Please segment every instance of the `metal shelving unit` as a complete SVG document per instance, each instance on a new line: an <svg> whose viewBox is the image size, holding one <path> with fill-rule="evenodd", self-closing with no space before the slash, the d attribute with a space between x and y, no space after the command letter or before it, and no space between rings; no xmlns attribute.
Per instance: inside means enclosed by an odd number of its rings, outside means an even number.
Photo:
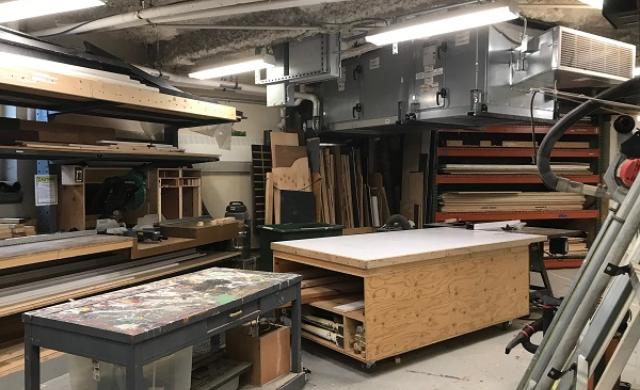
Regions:
<svg viewBox="0 0 640 390"><path fill-rule="evenodd" d="M454 220L469 222L484 222L506 220L523 220L533 226L570 228L585 231L589 243L597 230L600 218L600 206L597 200L589 200L585 209L518 211L483 210L459 212L442 212L439 205L441 195L448 192L490 192L505 191L544 192L549 191L534 170L521 173L507 171L482 173L446 172L443 168L445 164L463 164L476 165L491 164L495 166L508 165L532 165L535 151L532 139L532 131L530 125L500 125L479 131L471 130L443 129L435 134L432 149L431 171L436 172L430 183L429 201L430 206L429 213L431 222L442 222ZM584 125L571 129L561 141L572 147L554 149L554 162L567 164L572 163L588 164L589 172L563 175L576 181L593 185L601 181L599 162L601 152L598 147L600 135L598 127ZM564 258L549 258L549 267L578 267L582 259L568 256ZM549 130L549 126L537 126L534 136L538 144ZM526 147L528 141L532 146Z"/></svg>

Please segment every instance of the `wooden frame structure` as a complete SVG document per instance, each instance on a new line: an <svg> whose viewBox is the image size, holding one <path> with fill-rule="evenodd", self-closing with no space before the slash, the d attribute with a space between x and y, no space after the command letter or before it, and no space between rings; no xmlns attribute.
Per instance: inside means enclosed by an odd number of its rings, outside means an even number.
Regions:
<svg viewBox="0 0 640 390"><path fill-rule="evenodd" d="M304 337L369 365L381 360L438 342L521 317L529 313L529 245L546 240L543 236L495 232L482 232L448 228L369 234L272 243L275 271L303 274L302 300L307 309L339 318L343 329L341 345L303 331ZM366 348L361 353L353 346L358 327L365 334ZM306 289L304 284L319 276L335 282ZM341 306L362 302L362 307L344 312Z"/></svg>

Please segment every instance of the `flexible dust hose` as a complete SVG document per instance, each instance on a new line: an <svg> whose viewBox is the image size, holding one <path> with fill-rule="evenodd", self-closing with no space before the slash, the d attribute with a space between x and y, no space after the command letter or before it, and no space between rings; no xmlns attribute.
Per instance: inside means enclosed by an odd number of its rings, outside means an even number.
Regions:
<svg viewBox="0 0 640 390"><path fill-rule="evenodd" d="M573 181L556 175L553 171L551 165L551 153L559 139L565 134L568 129L584 117L590 115L598 109L602 107L605 103L593 100L588 100L570 112L558 121L549 131L541 143L537 155L537 164L539 172L546 186L560 192L569 192L592 196L601 198L606 196L606 189L603 185L593 186ZM601 93L595 97L601 100L612 100L626 96L631 92L637 93L640 86L640 78L634 78Z"/></svg>

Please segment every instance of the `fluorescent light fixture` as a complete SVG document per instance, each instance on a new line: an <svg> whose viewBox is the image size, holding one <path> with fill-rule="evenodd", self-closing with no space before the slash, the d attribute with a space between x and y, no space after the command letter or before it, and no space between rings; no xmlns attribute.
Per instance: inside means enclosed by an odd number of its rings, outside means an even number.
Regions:
<svg viewBox="0 0 640 390"><path fill-rule="evenodd" d="M381 46L410 40L426 38L458 31L466 30L511 20L518 18L519 16L516 12L512 11L510 7L502 5L493 5L486 7L487 6L470 7L436 15L435 14L417 18L407 22L388 27L378 31L374 31L366 37L366 41Z"/></svg>
<svg viewBox="0 0 640 390"><path fill-rule="evenodd" d="M578 0L581 2L593 8L602 9L603 7L603 0Z"/></svg>
<svg viewBox="0 0 640 390"><path fill-rule="evenodd" d="M98 0L14 0L9 2L0 3L0 23L20 20L42 16L84 9L105 5L104 1Z"/></svg>
<svg viewBox="0 0 640 390"><path fill-rule="evenodd" d="M205 80L218 78L233 75L245 73L275 67L275 60L273 56L268 55L264 55L227 62L223 63L201 70L190 73L189 77L194 79Z"/></svg>

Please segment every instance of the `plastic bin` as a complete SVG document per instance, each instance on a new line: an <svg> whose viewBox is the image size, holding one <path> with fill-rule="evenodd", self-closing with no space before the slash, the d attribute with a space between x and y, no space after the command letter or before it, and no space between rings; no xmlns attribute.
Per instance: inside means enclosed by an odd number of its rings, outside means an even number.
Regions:
<svg viewBox="0 0 640 390"><path fill-rule="evenodd" d="M94 365L94 360L69 354L70 390L126 390L126 371L124 367L97 361ZM178 352L155 361L144 366L145 390L191 390L191 379L193 347L188 347Z"/></svg>
<svg viewBox="0 0 640 390"><path fill-rule="evenodd" d="M289 224L267 225L258 227L260 247L260 258L257 264L257 270L273 272L273 254L271 247L271 242L287 241L316 238L337 236L341 236L343 232L343 226L317 223L309 223L305 224Z"/></svg>

